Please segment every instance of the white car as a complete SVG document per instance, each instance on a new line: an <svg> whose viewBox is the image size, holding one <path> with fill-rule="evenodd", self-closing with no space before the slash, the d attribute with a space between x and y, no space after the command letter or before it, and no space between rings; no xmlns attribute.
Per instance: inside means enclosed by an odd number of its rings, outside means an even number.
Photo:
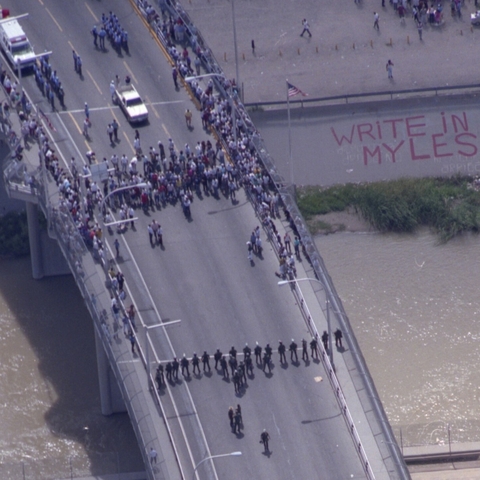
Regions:
<svg viewBox="0 0 480 480"><path fill-rule="evenodd" d="M476 26L480 25L480 11L476 11L476 12L471 14L471 24L475 26Z"/></svg>
<svg viewBox="0 0 480 480"><path fill-rule="evenodd" d="M115 103L119 105L124 112L129 122L134 123L142 122L148 119L148 111L146 106L134 86L130 82L129 84L123 85L116 88L114 98Z"/></svg>

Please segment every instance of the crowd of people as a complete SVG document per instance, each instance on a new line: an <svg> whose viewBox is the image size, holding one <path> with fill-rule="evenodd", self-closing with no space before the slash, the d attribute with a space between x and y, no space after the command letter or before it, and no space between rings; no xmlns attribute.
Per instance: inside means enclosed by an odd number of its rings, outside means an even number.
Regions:
<svg viewBox="0 0 480 480"><path fill-rule="evenodd" d="M233 345L228 352L228 356L218 348L212 356L206 350L200 356L195 352L190 359L185 354L180 358L174 357L172 361L159 364L156 371L155 378L159 389L166 387L167 383L173 384L179 380L179 373L184 378L191 378L190 367L192 367L192 375L201 378L202 374L210 374L212 369L209 361L214 360L214 370L226 380L233 382L235 394L241 394L247 385L247 379L254 379L254 365L268 375L272 374L272 355L278 351L281 366L287 364L286 352L287 346L280 340L275 351L268 342L263 349L257 341L253 350L246 342L242 352L238 352ZM319 360L320 350L317 336L308 341L304 339L301 340L302 360L307 363L311 360ZM299 347L293 338L288 346L290 361L294 364L298 364L299 360L297 352ZM342 342L343 334L339 328L334 333L336 348L343 348ZM321 338L324 352L328 354L329 350L328 340L329 336L325 330ZM125 336L129 337L130 333L124 330Z"/></svg>
<svg viewBox="0 0 480 480"><path fill-rule="evenodd" d="M33 67L35 79L36 83L42 94L49 102L53 110L55 109L55 95L57 96L62 108L65 107L64 101L65 93L61 82L58 76L57 71L53 69L49 62L49 57L46 55L39 59L39 66L36 62Z"/></svg>
<svg viewBox="0 0 480 480"><path fill-rule="evenodd" d="M108 15L102 13L101 22L101 26L94 25L91 31L95 48L99 48L101 50L105 50L105 39L109 40L112 47L120 56L122 49L128 54L129 53L128 38L128 32L122 27L116 14L110 11Z"/></svg>

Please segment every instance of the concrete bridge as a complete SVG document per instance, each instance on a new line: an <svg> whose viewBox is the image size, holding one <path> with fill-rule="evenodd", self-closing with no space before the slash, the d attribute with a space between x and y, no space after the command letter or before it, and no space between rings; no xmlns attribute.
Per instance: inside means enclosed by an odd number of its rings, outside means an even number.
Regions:
<svg viewBox="0 0 480 480"><path fill-rule="evenodd" d="M121 328L112 316L111 299L119 294L111 284L109 270L116 265L110 249L106 248L102 258L96 258L86 246L78 228L58 193L58 186L45 167L45 160L37 145L31 144L22 163L10 158L4 165L5 184L10 197L26 202L30 240L33 277L38 278L49 275L72 273L94 322L102 407L104 415L128 410L143 455L149 478L168 479L189 478L185 458L189 458L193 467L206 457L212 457L206 438L196 439L197 451L186 453L180 451L176 443L175 426L164 408L165 400L154 386L154 365L168 357L162 339L151 339L148 330L169 320L161 318L151 295L142 309L144 320L135 337L140 356L132 356L129 342L122 339ZM277 188L294 226L301 238L309 261L298 266L298 277L310 277L313 281L293 284L291 292L309 335L316 335L333 325L341 327L348 347L344 354L335 356L335 366L321 345L321 366L336 403L335 409L343 418L342 427L352 443L342 447L356 454L365 478L410 478L345 313L321 258L297 208L293 197L283 178L278 174L261 138L255 135L251 138L258 155ZM3 120L3 136L13 150L21 139L10 132L20 132L19 119L12 113L11 120ZM149 30L165 45L161 32L142 8L142 1L133 5ZM173 17L181 17L189 32L196 32L195 39L189 35L189 41L204 42L181 8L168 6ZM204 56L203 67L207 73L222 73L212 56ZM198 411L189 394L185 408L200 425ZM251 223L258 206L245 192L240 194L245 203L250 200L253 207L246 215ZM237 97L235 101L237 115L248 121L248 115ZM266 231L273 254L279 255L272 231ZM148 459L151 447L158 452L158 460L154 466ZM219 478L213 464L206 471L209 478ZM48 221L45 230L39 222L39 209ZM228 97L220 82L216 80L218 94ZM282 236L288 227L289 222L283 222L279 229ZM140 296L142 287L137 285L133 289L134 294ZM191 428L195 437L200 430L193 424ZM132 267L124 266L122 271Z"/></svg>

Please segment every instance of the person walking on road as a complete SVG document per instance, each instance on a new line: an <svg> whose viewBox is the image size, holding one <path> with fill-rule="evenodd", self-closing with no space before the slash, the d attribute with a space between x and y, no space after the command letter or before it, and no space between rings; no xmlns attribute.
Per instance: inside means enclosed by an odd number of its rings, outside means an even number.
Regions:
<svg viewBox="0 0 480 480"><path fill-rule="evenodd" d="M112 125L113 129L113 131L115 142L118 142L118 133L119 125L116 119L113 119Z"/></svg>
<svg viewBox="0 0 480 480"><path fill-rule="evenodd" d="M388 74L388 78L390 79L393 79L393 68L394 64L393 63L390 59L387 61L386 68Z"/></svg>
<svg viewBox="0 0 480 480"><path fill-rule="evenodd" d="M188 109L186 109L185 114L185 118L187 127L190 128L191 128L192 124L192 112Z"/></svg>
<svg viewBox="0 0 480 480"><path fill-rule="evenodd" d="M96 48L98 48L98 33L96 25L94 25L91 32L93 36L95 49Z"/></svg>
<svg viewBox="0 0 480 480"><path fill-rule="evenodd" d="M223 378L229 378L228 367L227 361L226 360L224 356L222 356L220 362L220 363L222 370Z"/></svg>
<svg viewBox="0 0 480 480"><path fill-rule="evenodd" d="M78 56L75 50L72 50L74 64L74 68L75 72L78 72Z"/></svg>
<svg viewBox="0 0 480 480"><path fill-rule="evenodd" d="M90 125L88 118L85 118L84 122L83 123L83 135L87 138L89 137L89 133L88 133Z"/></svg>
<svg viewBox="0 0 480 480"><path fill-rule="evenodd" d="M268 453L269 451L269 441L270 437L265 428L261 434L260 444L261 443L263 443L264 447L264 453Z"/></svg>
<svg viewBox="0 0 480 480"><path fill-rule="evenodd" d="M309 25L306 19L303 19L302 22L303 29L301 34L300 35L302 38L304 34L304 33L308 33L311 38L312 36L312 35L310 31Z"/></svg>
<svg viewBox="0 0 480 480"><path fill-rule="evenodd" d="M373 28L377 29L378 32L379 30L379 14L376 12L374 12L374 23Z"/></svg>
<svg viewBox="0 0 480 480"><path fill-rule="evenodd" d="M172 76L176 91L177 90L179 89L178 82L178 72L176 67L173 67L172 70Z"/></svg>
<svg viewBox="0 0 480 480"><path fill-rule="evenodd" d="M130 329L129 334L129 339L131 344L131 348L132 354L135 354L135 346L136 340L135 342L135 337L132 331Z"/></svg>
<svg viewBox="0 0 480 480"><path fill-rule="evenodd" d="M89 123L90 123L90 116L89 107L87 102L85 102L84 107L84 112L85 116Z"/></svg>
<svg viewBox="0 0 480 480"><path fill-rule="evenodd" d="M81 77L82 75L82 65L83 63L81 58L80 55L77 55L77 59L76 63L77 67L77 72Z"/></svg>
<svg viewBox="0 0 480 480"><path fill-rule="evenodd" d="M230 406L228 410L228 419L229 417L230 426L232 429L233 431L234 423L234 414L235 416L234 410L232 406Z"/></svg>
<svg viewBox="0 0 480 480"><path fill-rule="evenodd" d="M263 367L262 369L264 373L265 371L265 370L268 366L269 373L268 371L269 375L271 373L271 369L270 356L269 356L266 351L263 356Z"/></svg>
<svg viewBox="0 0 480 480"><path fill-rule="evenodd" d="M292 341L289 347L289 349L291 356L291 360L293 363L293 357L295 357L295 362L298 362L297 348L297 344L295 342L293 338Z"/></svg>
<svg viewBox="0 0 480 480"><path fill-rule="evenodd" d="M110 145L114 145L113 137L114 135L114 130L112 125L110 122L107 127L107 132L109 137L110 143Z"/></svg>
<svg viewBox="0 0 480 480"><path fill-rule="evenodd" d="M116 253L116 258L119 258L120 254L119 248L120 250L120 244L118 238L116 238L114 242L114 245Z"/></svg>
<svg viewBox="0 0 480 480"><path fill-rule="evenodd" d="M423 29L423 25L422 21L419 21L417 25L417 28L419 36L420 41L424 40L422 39Z"/></svg>

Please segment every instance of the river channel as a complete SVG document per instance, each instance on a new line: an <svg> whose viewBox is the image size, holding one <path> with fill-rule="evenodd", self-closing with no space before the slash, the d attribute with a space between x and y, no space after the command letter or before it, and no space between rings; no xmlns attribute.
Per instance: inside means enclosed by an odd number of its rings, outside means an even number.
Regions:
<svg viewBox="0 0 480 480"><path fill-rule="evenodd" d="M412 235L341 233L317 237L317 245L344 305L398 441L401 435L403 445L447 444L449 428L452 442L480 441L480 412L478 407L480 394L480 336L479 255L480 237L471 235L456 238L446 244L439 244L438 239L425 230Z"/></svg>
<svg viewBox="0 0 480 480"><path fill-rule="evenodd" d="M32 279L29 258L17 260L0 260L0 403L1 415L0 446L0 479L46 479L73 478L81 476L144 471L141 455L127 413L105 417L101 414L94 339L93 323L71 276L48 278L38 281Z"/></svg>

